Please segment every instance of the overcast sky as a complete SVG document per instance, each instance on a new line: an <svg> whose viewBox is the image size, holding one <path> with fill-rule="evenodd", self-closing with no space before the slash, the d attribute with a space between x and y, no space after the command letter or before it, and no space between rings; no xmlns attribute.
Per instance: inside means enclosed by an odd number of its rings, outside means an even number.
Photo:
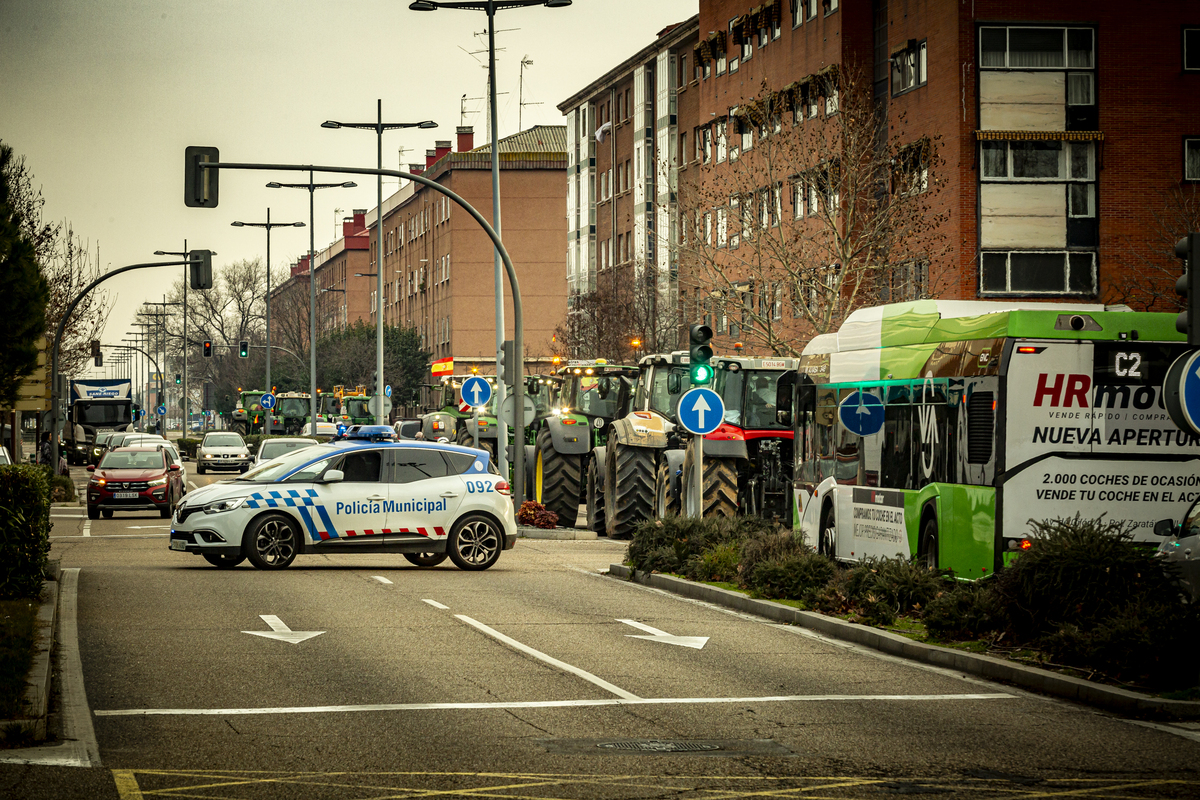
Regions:
<svg viewBox="0 0 1200 800"><path fill-rule="evenodd" d="M375 122L377 99L382 99L384 122L436 120L438 129L387 132L384 136L384 167L424 163L424 152L440 139L454 140L458 124L474 125L477 145L486 140L486 14L475 11L410 12L407 0L154 0L0 0L0 138L24 158L46 200L45 219L68 222L99 253L103 270L154 260L153 251L203 247L216 251L215 266L265 255L264 230L230 227L231 221L262 222L269 206L272 221L308 221L307 191L264 188L267 180L302 181L303 173L225 172L218 209L190 209L183 206L183 151L190 144L218 146L223 161L376 166L376 135L370 131L322 129L324 119ZM522 126L565 122L555 106L652 41L660 29L696 14L698 0L577 0L565 10L535 6L497 14L497 85L500 137L517 132L520 62L525 56ZM142 301L160 301L183 267L138 271L107 283L114 304L103 341L114 342L125 336ZM318 252L340 235L340 219L354 208L375 207L375 179L364 175L355 189L326 189L315 192L315 239ZM272 260L277 267L294 261L308 249L308 228L272 231Z"/></svg>

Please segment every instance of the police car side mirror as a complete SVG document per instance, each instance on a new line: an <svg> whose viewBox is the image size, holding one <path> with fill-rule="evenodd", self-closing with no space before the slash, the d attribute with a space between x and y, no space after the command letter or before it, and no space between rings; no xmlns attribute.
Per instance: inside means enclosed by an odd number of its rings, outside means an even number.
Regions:
<svg viewBox="0 0 1200 800"><path fill-rule="evenodd" d="M341 470L329 470L324 473L322 480L323 483L341 482L344 478L344 472Z"/></svg>
<svg viewBox="0 0 1200 800"><path fill-rule="evenodd" d="M1164 538L1174 535L1176 528L1174 521L1171 519L1164 519L1158 521L1155 525L1153 530L1155 534Z"/></svg>

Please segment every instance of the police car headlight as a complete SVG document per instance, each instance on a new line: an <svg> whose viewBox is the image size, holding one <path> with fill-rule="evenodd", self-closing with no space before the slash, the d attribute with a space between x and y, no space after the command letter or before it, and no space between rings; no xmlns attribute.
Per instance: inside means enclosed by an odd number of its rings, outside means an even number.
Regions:
<svg viewBox="0 0 1200 800"><path fill-rule="evenodd" d="M241 497L229 498L214 502L209 504L204 507L205 514L214 514L233 510L243 505L247 498L245 495Z"/></svg>

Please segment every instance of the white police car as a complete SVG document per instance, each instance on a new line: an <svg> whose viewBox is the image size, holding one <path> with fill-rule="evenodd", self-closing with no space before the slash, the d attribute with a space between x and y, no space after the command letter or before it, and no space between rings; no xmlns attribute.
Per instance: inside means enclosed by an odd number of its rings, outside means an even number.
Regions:
<svg viewBox="0 0 1200 800"><path fill-rule="evenodd" d="M496 563L501 551L513 548L517 532L509 485L498 473L486 452L461 446L418 441L392 442L365 435L359 439L318 444L268 462L232 480L194 489L176 506L169 540L171 549L200 555L216 567L231 568L247 559L259 569L284 569L301 553L399 553L418 566L436 566L448 557L462 570L484 570Z"/></svg>

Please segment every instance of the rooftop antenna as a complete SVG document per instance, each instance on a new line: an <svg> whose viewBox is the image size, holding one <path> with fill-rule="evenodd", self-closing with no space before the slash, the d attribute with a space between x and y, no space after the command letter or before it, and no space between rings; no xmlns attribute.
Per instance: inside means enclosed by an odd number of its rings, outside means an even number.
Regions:
<svg viewBox="0 0 1200 800"><path fill-rule="evenodd" d="M339 215L343 213L344 209L335 207L333 211L334 219L334 241L341 238L338 234L338 224L341 220Z"/></svg>
<svg viewBox="0 0 1200 800"><path fill-rule="evenodd" d="M523 130L522 112L524 107L528 105L540 105L544 103L539 101L527 103L523 101L523 75L525 67L535 63L526 55L520 61L519 91L518 114L518 132Z"/></svg>

